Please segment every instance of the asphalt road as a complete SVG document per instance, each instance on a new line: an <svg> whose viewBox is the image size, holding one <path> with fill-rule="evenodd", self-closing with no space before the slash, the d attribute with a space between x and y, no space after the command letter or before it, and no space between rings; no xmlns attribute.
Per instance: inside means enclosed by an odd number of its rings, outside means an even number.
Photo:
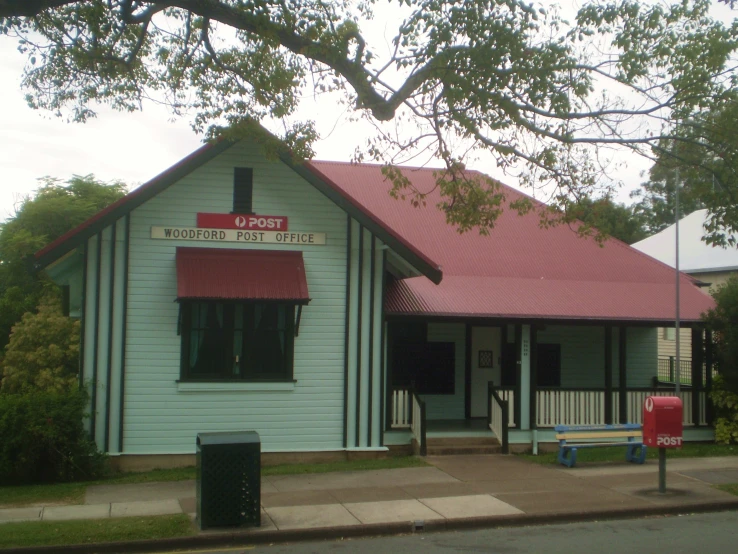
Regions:
<svg viewBox="0 0 738 554"><path fill-rule="evenodd" d="M719 513L643 519L529 527L517 527L441 533L424 533L391 537L298 543L285 545L264 545L218 550L196 550L197 554L253 554L306 554L319 553L342 554L375 554L394 553L411 554L470 553L515 554L521 553L570 554L582 553L593 554L625 553L650 554L660 553L725 554L738 551L738 512Z"/></svg>

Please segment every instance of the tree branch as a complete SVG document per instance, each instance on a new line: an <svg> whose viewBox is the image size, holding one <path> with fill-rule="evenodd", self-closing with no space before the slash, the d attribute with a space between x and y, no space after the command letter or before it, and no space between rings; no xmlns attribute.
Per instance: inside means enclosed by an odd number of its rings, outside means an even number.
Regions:
<svg viewBox="0 0 738 554"><path fill-rule="evenodd" d="M0 0L0 18L9 17L33 17L38 15L44 11L51 8L56 8L75 3L77 0Z"/></svg>

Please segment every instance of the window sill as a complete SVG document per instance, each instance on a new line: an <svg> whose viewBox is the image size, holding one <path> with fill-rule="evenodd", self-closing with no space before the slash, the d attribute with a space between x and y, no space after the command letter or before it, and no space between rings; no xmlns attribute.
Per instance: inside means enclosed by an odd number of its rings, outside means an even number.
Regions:
<svg viewBox="0 0 738 554"><path fill-rule="evenodd" d="M177 388L178 392L233 392L244 391L267 392L274 392L293 391L296 385L295 381L254 382L240 381L225 381L221 382L215 381L204 382L198 381L177 381Z"/></svg>

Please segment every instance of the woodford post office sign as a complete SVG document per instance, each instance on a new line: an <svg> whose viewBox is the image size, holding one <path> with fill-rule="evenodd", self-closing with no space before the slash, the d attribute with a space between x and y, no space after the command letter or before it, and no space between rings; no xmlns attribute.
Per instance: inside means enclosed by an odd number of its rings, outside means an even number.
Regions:
<svg viewBox="0 0 738 554"><path fill-rule="evenodd" d="M295 244L326 245L326 234L314 232L295 232L219 229L184 227L173 227L151 226L151 238L156 239L188 241L232 242L249 243L284 244Z"/></svg>
<svg viewBox="0 0 738 554"><path fill-rule="evenodd" d="M167 240L253 243L326 245L326 233L304 232L288 232L288 218L284 216L267 216L252 214L247 215L211 213L197 213L197 227L173 227L151 226L151 238Z"/></svg>

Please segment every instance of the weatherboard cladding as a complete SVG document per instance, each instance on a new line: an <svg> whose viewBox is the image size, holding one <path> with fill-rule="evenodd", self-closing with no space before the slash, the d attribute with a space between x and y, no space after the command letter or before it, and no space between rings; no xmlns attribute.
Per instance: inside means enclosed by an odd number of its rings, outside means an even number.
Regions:
<svg viewBox="0 0 738 554"><path fill-rule="evenodd" d="M446 223L445 215L437 206L440 200L433 169L407 169L403 171L417 190L428 194L425 205L417 208L388 194L390 184L384 179L379 166L330 162L311 162L312 166L341 187L344 193L376 216L381 223L442 266L443 279L437 287L423 278L413 278L393 283L387 292L386 309L389 314L418 314L460 316L662 321L672 319L675 290L673 269L616 240L608 240L602 247L593 240L577 237L576 229L564 225L542 230L536 210L522 217L507 206L487 237L473 230L462 234ZM701 313L713 305L711 298L694 286L691 277L682 276L681 310L684 321L698 321ZM508 204L522 196L514 189L501 185Z"/></svg>
<svg viewBox="0 0 738 554"><path fill-rule="evenodd" d="M358 428L358 448L379 447L380 404L379 381L380 356L370 355L373 338L369 329L350 328L354 349L348 368L348 398L358 398L360 405L349 406L348 422L344 420L344 390L347 274L347 228L345 212L282 163L267 161L258 149L241 143L224 152L147 201L131 212L126 358L124 449L127 454L192 453L196 432L253 429L260 433L264 451L334 450L343 448L344 425L348 423L352 434ZM218 247L211 243L151 239L151 226L193 226L197 211L229 213L232 201L233 167L254 167L254 211L288 216L290 232L326 232L326 245L279 245L243 244L243 251L301 251L311 302L302 312L299 335L295 340L294 383L286 389L265 384L252 388L246 383L226 383L217 390L179 386L181 338L178 334L176 247ZM370 266L358 264L358 252L351 250L351 271L357 278L362 275L362 296L357 295L358 281L351 285L352 312L349 320L358 322L356 308L361 305L364 326L382 313L371 305L370 287L381 285L382 264L376 264L373 281ZM383 244L365 232L363 259L370 260L373 240L376 254ZM374 386L371 396L365 388L372 378ZM373 333L379 343L382 333Z"/></svg>
<svg viewBox="0 0 738 554"><path fill-rule="evenodd" d="M131 218L129 325L127 352L126 423L126 453L188 453L194 451L194 433L249 428L260 433L264 450L340 449L342 440L343 356L343 322L345 295L345 214L311 187L303 183L285 165L267 162L257 150L238 145L198 169L133 211ZM303 310L299 336L295 341L294 391L178 392L176 383L180 375L180 338L175 331L178 314L175 259L177 246L213 246L196 242L160 241L150 239L150 226L194 226L197 211L228 213L232 210L233 167L254 167L254 207L257 213L271 213L288 216L291 231L325 231L329 239L327 245L304 248L303 255L312 302ZM295 250L294 246L248 244L243 247L256 250Z"/></svg>
<svg viewBox="0 0 738 554"><path fill-rule="evenodd" d="M546 325L545 329L537 330L537 343L561 344L561 388L589 387L596 388L605 387L605 329L601 326ZM640 327L627 329L627 347L626 355L628 371L628 386L637 387L651 387L651 380L654 375L654 361L656 357L656 328ZM620 328L613 327L613 385L618 386L618 339Z"/></svg>
<svg viewBox="0 0 738 554"><path fill-rule="evenodd" d="M91 417L86 422L91 435L102 450L110 452L118 452L123 438L120 428L122 413L121 402L123 355L122 346L125 340L125 312L126 268L125 262L127 226L124 217L87 240L86 273L83 337L80 344L84 346L81 359L83 382L90 393Z"/></svg>

